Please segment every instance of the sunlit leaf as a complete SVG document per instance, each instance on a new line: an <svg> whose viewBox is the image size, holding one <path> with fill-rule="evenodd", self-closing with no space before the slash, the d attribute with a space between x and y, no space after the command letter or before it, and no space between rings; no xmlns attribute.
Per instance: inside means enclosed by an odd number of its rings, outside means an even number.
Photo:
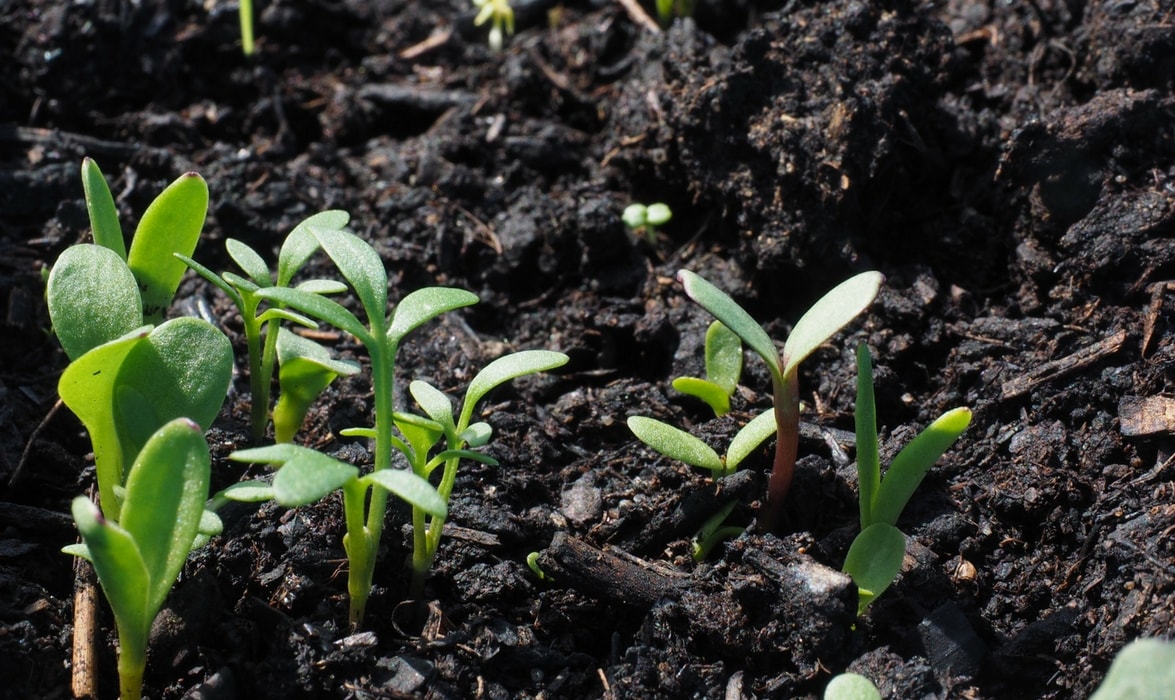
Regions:
<svg viewBox="0 0 1175 700"><path fill-rule="evenodd" d="M778 352L773 342L763 329L746 311L724 292L692 271L682 270L677 274L687 295L721 322L767 363L774 377L782 377L783 371Z"/></svg>
<svg viewBox="0 0 1175 700"><path fill-rule="evenodd" d="M862 613L869 604L893 583L901 569L905 551L905 535L892 525L878 522L861 531L851 544L844 563L843 571L851 576L859 589L858 615Z"/></svg>
<svg viewBox="0 0 1175 700"><path fill-rule="evenodd" d="M689 433L655 419L639 416L632 416L627 419L627 425L637 438L664 456L681 461L687 464L717 472L721 472L725 468L722 459L710 446Z"/></svg>
<svg viewBox="0 0 1175 700"><path fill-rule="evenodd" d="M192 256L202 230L207 210L209 197L207 184L199 174L189 172L183 175L166 188L149 206L141 218L130 247L127 262L139 284L143 303L143 317L149 322L159 322L170 303L186 268L184 264L172 255L177 252L187 256Z"/></svg>
<svg viewBox="0 0 1175 700"><path fill-rule="evenodd" d="M867 308L876 297L885 278L880 272L866 272L857 275L838 285L814 303L795 325L785 344L783 355L784 361L784 375L794 371L797 365Z"/></svg>

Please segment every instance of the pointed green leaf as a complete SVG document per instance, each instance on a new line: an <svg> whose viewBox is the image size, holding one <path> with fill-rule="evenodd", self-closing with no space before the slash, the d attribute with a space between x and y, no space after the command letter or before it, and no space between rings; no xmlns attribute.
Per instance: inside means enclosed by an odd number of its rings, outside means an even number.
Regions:
<svg viewBox="0 0 1175 700"><path fill-rule="evenodd" d="M474 450L464 449L448 449L438 453L434 459L438 464L445 461L453 459L464 459L477 462L491 466L499 466L498 461L489 455Z"/></svg>
<svg viewBox="0 0 1175 700"><path fill-rule="evenodd" d="M445 428L447 434L451 434L455 429L452 401L447 395L423 381L417 380L410 384L409 391L416 401L430 418Z"/></svg>
<svg viewBox="0 0 1175 700"><path fill-rule="evenodd" d="M92 558L89 549L85 544L75 543L76 544L67 545L61 548L62 553L82 558L92 563Z"/></svg>
<svg viewBox="0 0 1175 700"><path fill-rule="evenodd" d="M854 413L855 420L860 523L862 530L877 521L874 515L874 510L881 481L876 411L871 355L867 346L862 343L858 345L856 356L858 372L856 402Z"/></svg>
<svg viewBox="0 0 1175 700"><path fill-rule="evenodd" d="M392 417L396 426L404 436L413 453L423 459L444 434L444 427L436 421L409 413L395 412Z"/></svg>
<svg viewBox="0 0 1175 700"><path fill-rule="evenodd" d="M277 281L277 286L288 286L293 277L309 258L319 247L318 241L311 232L311 228L339 230L346 226L350 218L348 212L337 210L329 210L312 215L298 224L286 238L279 253Z"/></svg>
<svg viewBox="0 0 1175 700"><path fill-rule="evenodd" d="M225 246L229 255L246 274L259 288L273 285L273 279L268 267L263 258L253 249L241 241L230 238L225 240Z"/></svg>
<svg viewBox="0 0 1175 700"><path fill-rule="evenodd" d="M725 469L729 473L733 473L741 462L776 432L776 425L774 411L770 409L757 416L749 422L734 436L727 452Z"/></svg>
<svg viewBox="0 0 1175 700"><path fill-rule="evenodd" d="M85 200L93 235L94 243L115 253L124 263L127 258L125 243L118 216L117 209L106 179L93 159L86 156L83 160L81 171Z"/></svg>
<svg viewBox="0 0 1175 700"><path fill-rule="evenodd" d="M312 449L287 443L234 451L228 458L234 461L260 463L275 465L279 468L273 479L273 498L280 504L291 507L305 505L316 502L358 476L358 468ZM224 494L231 499L236 495Z"/></svg>
<svg viewBox="0 0 1175 700"><path fill-rule="evenodd" d="M704 379L693 377L677 377L672 382L672 387L679 392L702 400L714 411L716 418L730 412L730 396L724 388L713 382Z"/></svg>
<svg viewBox="0 0 1175 700"><path fill-rule="evenodd" d="M120 644L145 650L149 628L156 612L150 610L151 576L134 540L128 532L114 523L105 519L97 507L82 495L72 501L72 513L104 592L119 625Z"/></svg>
<svg viewBox="0 0 1175 700"><path fill-rule="evenodd" d="M354 336L366 346L370 346L374 341L371 334L353 314L336 302L316 294L296 289L281 287L270 287L258 291L257 295L262 298L286 305Z"/></svg>
<svg viewBox="0 0 1175 700"><path fill-rule="evenodd" d="M721 322L766 362L776 381L781 380L783 372L778 352L773 342L763 329L746 311L724 292L695 273L687 270L680 270L678 275L687 295Z"/></svg>
<svg viewBox="0 0 1175 700"><path fill-rule="evenodd" d="M501 384L522 376L550 370L565 365L570 359L563 353L544 350L525 350L501 357L491 362L474 377L467 389L463 403L458 427L461 431L469 424L475 405L490 391Z"/></svg>
<svg viewBox="0 0 1175 700"><path fill-rule="evenodd" d="M398 469L386 469L367 474L361 481L378 485L427 514L442 519L447 517L447 507L445 501L433 486L425 479L409 471Z"/></svg>
<svg viewBox="0 0 1175 700"><path fill-rule="evenodd" d="M270 308L257 316L256 320L259 325L275 319L285 320L302 326L306 328L316 329L318 325L313 319L291 310L282 308Z"/></svg>
<svg viewBox="0 0 1175 700"><path fill-rule="evenodd" d="M627 419L627 425L637 438L664 456L681 461L689 465L703 468L720 473L725 468L722 459L710 446L689 433L655 419L639 416L632 416Z"/></svg>
<svg viewBox="0 0 1175 700"><path fill-rule="evenodd" d="M262 502L275 499L274 492L271 484L259 481L246 481L234 483L217 494L215 500L225 499L240 502Z"/></svg>
<svg viewBox="0 0 1175 700"><path fill-rule="evenodd" d="M311 232L342 274L351 285L367 316L368 325L374 334L381 335L386 327L388 277L382 261L372 246L353 234L344 230L322 229L310 226Z"/></svg>
<svg viewBox="0 0 1175 700"><path fill-rule="evenodd" d="M150 577L149 614L152 620L178 576L198 532L208 494L210 475L210 453L201 427L188 419L180 418L167 423L148 440L133 464L127 478L125 502L122 507L120 524L135 541Z"/></svg>
<svg viewBox="0 0 1175 700"><path fill-rule="evenodd" d="M114 251L96 245L80 244L66 249L51 269L47 283L46 299L53 328L69 358L74 361L87 351L132 331L142 325L142 303L135 279L130 270Z"/></svg>
<svg viewBox="0 0 1175 700"><path fill-rule="evenodd" d="M709 380L723 389L727 395L732 395L741 376L743 356L741 339L720 321L715 321L708 327L705 340L705 371Z"/></svg>
<svg viewBox="0 0 1175 700"><path fill-rule="evenodd" d="M229 271L225 271L221 276L223 279L243 294L249 294L257 292L261 287L250 279Z"/></svg>
<svg viewBox="0 0 1175 700"><path fill-rule="evenodd" d="M315 294L338 294L346 291L347 287L345 284L336 280L320 279L311 279L298 284L295 288Z"/></svg>
<svg viewBox="0 0 1175 700"><path fill-rule="evenodd" d="M875 300L885 276L878 272L865 272L846 280L827 293L808 309L794 327L785 344L783 356L785 374L790 373L817 348L864 311Z"/></svg>
<svg viewBox="0 0 1175 700"><path fill-rule="evenodd" d="M878 522L861 531L851 544L842 570L851 576L859 589L859 599L858 616L877 597L893 583L901 569L905 551L905 537L903 533L889 524Z"/></svg>
<svg viewBox="0 0 1175 700"><path fill-rule="evenodd" d="M174 256L199 275L201 278L217 287L227 295L239 309L242 305L241 296L238 290L221 277L208 268L199 263L190 257L176 252Z"/></svg>
<svg viewBox="0 0 1175 700"><path fill-rule="evenodd" d="M970 423L972 412L967 408L956 408L942 415L916 437L895 457L879 487L875 500L872 517L873 522L895 524L906 504L931 467L958 438Z"/></svg>
<svg viewBox="0 0 1175 700"><path fill-rule="evenodd" d="M478 303L479 299L475 294L466 290L443 287L427 287L410 293L401 300L394 310L387 337L396 345L411 331L446 312Z"/></svg>
<svg viewBox="0 0 1175 700"><path fill-rule="evenodd" d="M360 371L359 364L351 361L334 359L326 348L314 341L282 328L279 332L277 347L279 363L285 364L297 359L303 359L316 365L324 371L328 371L340 376L352 376Z"/></svg>
<svg viewBox="0 0 1175 700"><path fill-rule="evenodd" d="M173 253L178 252L190 257L194 251L204 224L209 199L207 184L197 173L189 172L172 183L155 199L144 213L132 241L127 262L139 283L143 304L143 317L150 322L159 322L171 302L186 267Z"/></svg>

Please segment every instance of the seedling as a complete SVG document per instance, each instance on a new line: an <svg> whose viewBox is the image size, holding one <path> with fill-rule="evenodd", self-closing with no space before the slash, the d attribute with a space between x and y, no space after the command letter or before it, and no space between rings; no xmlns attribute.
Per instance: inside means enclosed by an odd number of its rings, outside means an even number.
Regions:
<svg viewBox="0 0 1175 700"><path fill-rule="evenodd" d="M764 529L771 530L778 521L793 477L798 448L800 404L798 382L798 367L802 361L864 310L876 296L885 277L877 272L862 273L840 284L817 301L797 322L786 342L781 357L770 337L746 311L721 290L691 271L683 270L677 275L689 297L713 315L733 332L766 363L772 377L774 412L777 429L776 453L768 488L767 504L759 516Z"/></svg>
<svg viewBox="0 0 1175 700"><path fill-rule="evenodd" d="M479 10L474 20L474 26L480 26L491 20L491 29L489 35L489 45L492 51L497 52L502 50L504 35L512 36L514 32L514 13L509 0L472 0L473 4Z"/></svg>
<svg viewBox="0 0 1175 700"><path fill-rule="evenodd" d="M109 188L93 160L87 159L82 164L82 177L96 245L81 244L65 250L49 274L46 294L51 320L67 355L72 360L59 381L58 389L64 403L75 412L89 431L94 450L101 505L108 520L119 521L122 479L146 440L170 420L186 416L206 429L219 412L232 376L232 347L221 332L201 319L173 319L153 328L170 302L185 267L171 253L193 250L203 223L208 197L205 182L193 172L180 178L155 199L142 218L127 256Z"/></svg>
<svg viewBox="0 0 1175 700"><path fill-rule="evenodd" d="M182 417L167 423L153 434L140 451L128 475L120 522L108 520L90 500L81 495L74 500L71 509L84 543L67 547L62 551L91 560L113 612L119 639L118 667L121 699L140 699L150 628L193 546L202 525L210 478L210 454L200 426Z"/></svg>
<svg viewBox="0 0 1175 700"><path fill-rule="evenodd" d="M471 423L475 407L492 389L516 378L556 368L566 364L569 358L561 353L542 350L529 350L511 354L492 361L473 378L462 401L460 414L455 418L451 398L424 381L413 381L408 389L428 418L405 413L396 413L394 420L404 439L393 438L393 444L407 459L414 473L426 479L438 466L445 465L437 490L447 504L454 486L460 459L469 459L496 466L497 462L488 456L467 448L484 447L492 436L492 428L484 422ZM440 543L446 515L435 515L413 507L413 581L411 593L414 598L420 595ZM342 431L346 435L373 437L368 429ZM444 443L439 454L432 454L443 438Z"/></svg>
<svg viewBox="0 0 1175 700"><path fill-rule="evenodd" d="M239 310L247 343L250 372L252 438L257 443L263 438L268 421L270 389L272 382L275 359L280 359L277 350L280 320L285 320L312 328L316 325L314 321L272 303L265 311L261 309L264 299L257 293L263 288L290 286L293 278L319 246L317 240L310 231L312 227L328 230L342 230L349 221L349 215L344 211L332 210L313 215L297 225L286 238L279 253L276 273L272 273L261 256L247 245L234 239L226 240L227 252L245 273L246 278L229 271L218 275L186 255L176 254L177 258L210 283L222 290ZM305 378L305 365L296 362L299 379L287 378L284 383L301 391L297 401L308 406L329 383L312 382L321 385L313 395L306 395L310 384ZM324 294L344 292L347 287L339 281L315 279L300 283L297 288L313 293ZM312 340L287 347L286 361L292 361L295 347L308 361L315 362L327 353L312 348ZM295 416L287 414L279 442L292 439L293 433L288 432L288 424ZM304 410L293 428L295 433L300 425ZM278 377L287 370L284 363Z"/></svg>
<svg viewBox="0 0 1175 700"><path fill-rule="evenodd" d="M696 562L700 562L707 558L715 546L725 539L737 537L743 533L746 528L724 524L738 503L738 500L732 500L707 519L694 537L691 543L691 556Z"/></svg>
<svg viewBox="0 0 1175 700"><path fill-rule="evenodd" d="M650 243L656 244L656 229L669 221L672 217L672 213L668 205L661 203L656 203L647 206L639 203L634 203L625 208L622 214L622 219L631 232L638 235L644 235Z"/></svg>
<svg viewBox="0 0 1175 700"><path fill-rule="evenodd" d="M877 687L867 677L853 673L842 673L832 678L826 687L823 696L823 700L881 700L881 694Z"/></svg>
<svg viewBox="0 0 1175 700"><path fill-rule="evenodd" d="M850 546L843 568L854 580L859 590L859 614L896 579L904 557L906 537L896 526L898 517L929 470L970 424L971 412L968 408L956 408L942 415L904 447L893 460L883 481L881 477L871 355L864 343L857 347L857 393L855 413L861 531Z"/></svg>
<svg viewBox="0 0 1175 700"><path fill-rule="evenodd" d="M656 7L660 23L663 27L667 27L675 17L692 17L695 3L694 0L656 0Z"/></svg>
<svg viewBox="0 0 1175 700"><path fill-rule="evenodd" d="M280 367L279 376L280 394L273 412L275 442L291 442L301 426L312 403L337 377L355 375L359 370L358 363L333 359L327 350L317 343L282 328L278 332L277 351Z"/></svg>
<svg viewBox="0 0 1175 700"><path fill-rule="evenodd" d="M541 554L537 551L532 551L527 555L526 562L528 567L540 581L547 580L548 576L543 570L539 564L538 559ZM548 579L553 581L554 578Z"/></svg>
<svg viewBox="0 0 1175 700"><path fill-rule="evenodd" d="M1145 638L1131 641L1117 654L1102 683L1089 700L1138 700L1168 697L1175 682L1175 643L1157 638Z"/></svg>
<svg viewBox="0 0 1175 700"><path fill-rule="evenodd" d="M253 24L253 15L252 0L239 0L239 22L242 41L242 48L243 54L247 57L252 55L255 51Z"/></svg>
<svg viewBox="0 0 1175 700"><path fill-rule="evenodd" d="M754 418L739 430L732 440L724 456L720 456L714 449L690 433L655 419L639 416L632 416L627 419L627 425L637 438L664 456L683 462L689 465L709 470L713 478L718 479L734 473L741 462L776 431L774 416L770 410Z"/></svg>
<svg viewBox="0 0 1175 700"><path fill-rule="evenodd" d="M730 399L737 387L741 375L743 358L742 353L742 344L738 336L719 321L714 321L707 330L704 349L706 378L684 377L675 378L672 383L673 388L682 393L701 399L709 405L718 418L730 411Z"/></svg>

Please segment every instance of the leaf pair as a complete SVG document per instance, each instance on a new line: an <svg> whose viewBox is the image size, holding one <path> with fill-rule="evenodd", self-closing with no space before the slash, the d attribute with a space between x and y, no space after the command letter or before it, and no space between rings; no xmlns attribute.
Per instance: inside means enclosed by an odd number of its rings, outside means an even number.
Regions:
<svg viewBox="0 0 1175 700"><path fill-rule="evenodd" d="M843 568L858 583L860 613L896 579L904 557L906 536L895 527L898 517L929 470L970 424L971 412L968 408L956 408L942 415L904 447L893 460L883 481L881 477L874 388L871 355L864 343L857 347L857 393L855 413L861 531L850 547Z"/></svg>
<svg viewBox="0 0 1175 700"><path fill-rule="evenodd" d="M735 473L740 463L776 431L776 426L773 412L766 411L753 419L740 429L733 438L724 456L720 456L715 450L698 438L687 432L655 419L639 416L632 416L627 419L627 425L637 438L664 456L710 471L715 479Z"/></svg>
<svg viewBox="0 0 1175 700"><path fill-rule="evenodd" d="M706 378L686 377L675 378L672 383L673 388L680 392L701 399L709 405L717 418L730 412L730 399L736 389L741 376L743 357L742 343L739 336L726 327L721 321L714 321L707 329L704 346L705 370Z"/></svg>
<svg viewBox="0 0 1175 700"><path fill-rule="evenodd" d="M119 669L121 698L140 698L150 628L179 574L200 531L210 479L210 454L200 426L182 417L164 424L145 442L128 474L120 522L105 519L97 507L82 495L73 500L72 511L84 544L67 547L63 551L91 560L115 617L119 638Z"/></svg>

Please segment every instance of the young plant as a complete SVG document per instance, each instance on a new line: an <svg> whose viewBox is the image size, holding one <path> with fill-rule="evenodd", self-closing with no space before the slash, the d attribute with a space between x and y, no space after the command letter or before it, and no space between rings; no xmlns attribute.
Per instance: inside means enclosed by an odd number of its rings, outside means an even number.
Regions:
<svg viewBox="0 0 1175 700"><path fill-rule="evenodd" d="M655 419L641 416L631 416L625 422L636 437L662 455L685 463L692 466L709 470L713 478L718 479L734 473L741 462L776 431L774 416L770 410L754 418L739 430L732 440L724 456L720 456L714 449L690 433Z"/></svg>
<svg viewBox="0 0 1175 700"><path fill-rule="evenodd" d="M497 52L502 50L504 35L512 36L514 32L514 13L509 0L472 0L474 6L479 9L474 21L474 26L480 26L491 20L491 29L489 35L489 45L492 51Z"/></svg>
<svg viewBox="0 0 1175 700"><path fill-rule="evenodd" d="M691 556L697 563L705 560L716 545L726 539L737 537L743 533L746 528L725 524L727 519L738 504L738 500L732 500L724 506L706 520L694 537L691 543Z"/></svg>
<svg viewBox="0 0 1175 700"><path fill-rule="evenodd" d="M650 243L656 244L656 229L669 221L672 217L672 213L668 205L661 203L656 203L647 206L639 203L634 203L625 208L622 214L622 219L629 230L638 235L644 235Z"/></svg>
<svg viewBox="0 0 1175 700"><path fill-rule="evenodd" d="M743 358L741 341L738 336L719 321L714 321L707 330L704 349L706 378L684 377L675 378L672 383L673 388L682 393L701 399L709 405L718 418L730 411L730 399L736 389L741 375Z"/></svg>
<svg viewBox="0 0 1175 700"><path fill-rule="evenodd" d="M327 230L342 230L349 221L349 215L344 211L330 210L313 215L297 225L284 241L279 253L276 273L271 272L262 257L247 245L234 239L226 240L226 248L230 256L245 273L246 278L228 271L218 275L186 255L176 254L177 258L206 280L223 291L239 310L247 343L250 373L252 435L254 442L260 442L264 436L269 414L269 399L278 344L280 320L286 320L311 328L316 325L312 320L274 304L262 310L265 299L257 293L261 288L289 287L295 275L318 248L318 241L310 231L312 227ZM297 288L316 294L340 293L347 287L339 281L315 279L302 282ZM327 352L313 349L311 340L293 346L307 353L301 356L312 362ZM286 383L305 389L307 384L291 378ZM287 434L283 425L283 442L292 439L292 433ZM304 374L305 366L296 362L298 374ZM304 401L308 405L317 397L316 393ZM319 393L327 387L328 381L318 388ZM286 369L283 365L278 380ZM292 359L291 353L287 351L287 359ZM300 424L300 415L294 432ZM308 398L300 395L299 401Z"/></svg>
<svg viewBox="0 0 1175 700"><path fill-rule="evenodd" d="M104 518L100 510L85 496L75 498L71 509L84 543L65 547L64 551L91 561L115 617L119 643L118 669L121 699L140 699L151 625L176 579L201 529L210 478L210 454L200 426L181 417L156 430L140 451L128 475L120 522Z"/></svg>
<svg viewBox="0 0 1175 700"><path fill-rule="evenodd" d="M173 319L157 326L176 289L185 267L171 253L193 251L209 201L205 182L193 172L180 178L155 199L142 218L127 255L110 190L93 160L83 161L82 178L96 244L75 245L63 252L48 275L46 297L52 323L70 363L57 384L62 400L84 422L93 443L101 504L108 520L119 521L122 481L143 444L156 430L174 418L189 417L206 429L218 413L231 379L232 351L226 336L207 322L190 318Z"/></svg>
<svg viewBox="0 0 1175 700"><path fill-rule="evenodd" d="M394 419L403 439L393 438L393 445L404 455L415 474L426 479L437 467L444 466L438 489L441 498L447 503L454 487L460 459L469 459L496 466L496 460L471 449L486 446L492 435L492 428L484 422L471 423L476 405L494 388L516 378L556 368L566 364L569 358L561 353L542 350L529 350L506 355L491 362L473 378L461 403L461 412L455 417L451 398L424 381L413 381L408 390L428 417L396 412ZM413 598L419 597L440 543L446 515L431 514L413 506L413 582L411 592ZM373 436L367 428L343 431L345 435Z"/></svg>
<svg viewBox="0 0 1175 700"><path fill-rule="evenodd" d="M879 272L862 273L840 284L817 301L797 322L787 340L781 357L771 339L746 311L721 290L691 271L681 270L678 275L687 295L730 329L767 364L772 380L774 411L777 433L776 452L768 488L767 503L760 515L760 523L769 531L778 522L793 476L798 449L799 427L799 406L798 369L801 362L872 303L884 279Z"/></svg>
<svg viewBox="0 0 1175 700"><path fill-rule="evenodd" d="M668 27L675 17L692 17L694 10L695 0L656 0L656 7L660 24L664 27Z"/></svg>
<svg viewBox="0 0 1175 700"><path fill-rule="evenodd" d="M942 415L904 447L893 460L883 480L881 476L871 354L863 343L857 347L857 395L855 412L860 521L862 529L850 547L843 568L854 580L859 590L859 614L896 579L904 557L906 537L896 526L898 517L929 470L970 424L971 411L966 407L953 409Z"/></svg>
<svg viewBox="0 0 1175 700"><path fill-rule="evenodd" d="M327 350L317 343L282 328L278 330L277 353L280 367L279 376L280 393L273 412L275 442L292 442L314 400L339 376L350 376L359 372L359 365L353 362L333 359Z"/></svg>

